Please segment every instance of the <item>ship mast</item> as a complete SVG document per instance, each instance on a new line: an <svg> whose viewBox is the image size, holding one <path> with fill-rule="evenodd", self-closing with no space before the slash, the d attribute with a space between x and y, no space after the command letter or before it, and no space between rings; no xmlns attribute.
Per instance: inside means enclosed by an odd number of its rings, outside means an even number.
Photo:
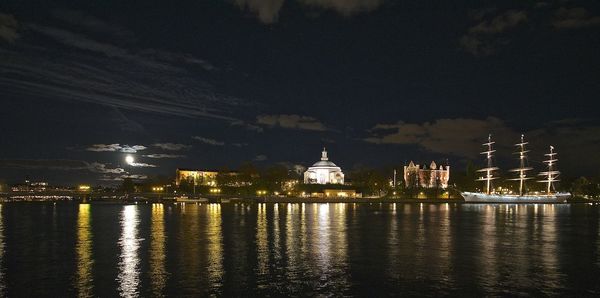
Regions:
<svg viewBox="0 0 600 298"><path fill-rule="evenodd" d="M499 178L498 177L494 177L493 172L499 169L493 166L492 157L493 159L493 154L496 150L493 149L493 144L496 143L491 140L491 133L488 137L488 142L481 145L488 149L480 153L486 156L487 167L478 170L478 172L485 172L485 176L476 180L486 182L486 191L485 189L486 194L491 194L492 188L491 181Z"/></svg>
<svg viewBox="0 0 600 298"><path fill-rule="evenodd" d="M530 151L524 147L529 143L524 141L524 134L521 135L520 143L515 144L519 151L514 153L519 155L519 168L511 169L510 172L516 172L518 177L507 180L519 181L519 194L521 197L524 193L524 184L525 180L533 179L531 177L527 177L526 172L533 169L526 166L527 157L527 153Z"/></svg>
<svg viewBox="0 0 600 298"><path fill-rule="evenodd" d="M560 173L559 171L555 170L555 166L558 160L556 157L558 153L554 152L554 147L550 145L550 153L544 154L548 159L542 162L547 163L547 171L541 172L539 174L540 176L544 176L544 180L539 181L547 184L547 194L550 194L551 190L554 188L553 183L560 180L557 179Z"/></svg>

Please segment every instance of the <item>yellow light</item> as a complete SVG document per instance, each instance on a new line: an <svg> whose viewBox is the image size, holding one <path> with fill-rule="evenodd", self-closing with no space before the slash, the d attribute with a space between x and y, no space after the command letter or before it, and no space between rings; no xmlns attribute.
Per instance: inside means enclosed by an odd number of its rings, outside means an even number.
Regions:
<svg viewBox="0 0 600 298"><path fill-rule="evenodd" d="M78 189L81 191L88 191L90 190L90 186L88 185L80 185Z"/></svg>

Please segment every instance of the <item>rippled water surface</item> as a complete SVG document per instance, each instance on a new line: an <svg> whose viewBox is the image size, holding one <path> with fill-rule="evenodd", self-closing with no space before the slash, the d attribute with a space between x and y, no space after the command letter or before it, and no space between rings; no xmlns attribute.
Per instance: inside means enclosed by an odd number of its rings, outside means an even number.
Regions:
<svg viewBox="0 0 600 298"><path fill-rule="evenodd" d="M231 296L324 295L380 296L385 295L537 295L600 296L600 207L585 205L510 205L388 204L143 204L136 205L53 203L5 203L0 206L0 296L127 296L190 296L223 295Z"/></svg>

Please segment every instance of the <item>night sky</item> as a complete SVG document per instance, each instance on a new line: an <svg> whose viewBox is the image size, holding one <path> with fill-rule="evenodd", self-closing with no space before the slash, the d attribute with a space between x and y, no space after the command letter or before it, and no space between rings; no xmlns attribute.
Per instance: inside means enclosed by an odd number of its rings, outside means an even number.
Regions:
<svg viewBox="0 0 600 298"><path fill-rule="evenodd" d="M51 1L4 0L0 4L0 178L15 183L26 177L56 183L117 183L127 176L138 178L175 174L175 168L234 169L247 160L261 166L276 164L309 166L320 158L322 147L327 147L331 160L347 171L360 167L398 166L412 160L422 163L447 160L459 172L469 160L481 165L480 145L491 132L498 142L500 168L516 167L511 150L522 132L531 143L531 163L537 168L548 145L554 145L559 153L559 168L568 176L600 174L600 119L599 115L600 73L600 3L596 1L427 1L342 0ZM128 154L135 155L136 163L128 166L123 159Z"/></svg>

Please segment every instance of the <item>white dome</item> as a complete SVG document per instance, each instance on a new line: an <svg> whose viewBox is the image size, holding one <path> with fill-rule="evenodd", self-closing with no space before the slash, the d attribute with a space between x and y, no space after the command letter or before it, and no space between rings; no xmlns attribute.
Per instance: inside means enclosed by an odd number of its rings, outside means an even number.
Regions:
<svg viewBox="0 0 600 298"><path fill-rule="evenodd" d="M321 160L316 162L310 167L307 170L304 174L304 182L310 184L344 184L344 175L340 168L335 164L328 160L327 153L324 147L322 154Z"/></svg>
<svg viewBox="0 0 600 298"><path fill-rule="evenodd" d="M314 163L312 167L338 167L333 162L326 160L321 160L315 163Z"/></svg>

